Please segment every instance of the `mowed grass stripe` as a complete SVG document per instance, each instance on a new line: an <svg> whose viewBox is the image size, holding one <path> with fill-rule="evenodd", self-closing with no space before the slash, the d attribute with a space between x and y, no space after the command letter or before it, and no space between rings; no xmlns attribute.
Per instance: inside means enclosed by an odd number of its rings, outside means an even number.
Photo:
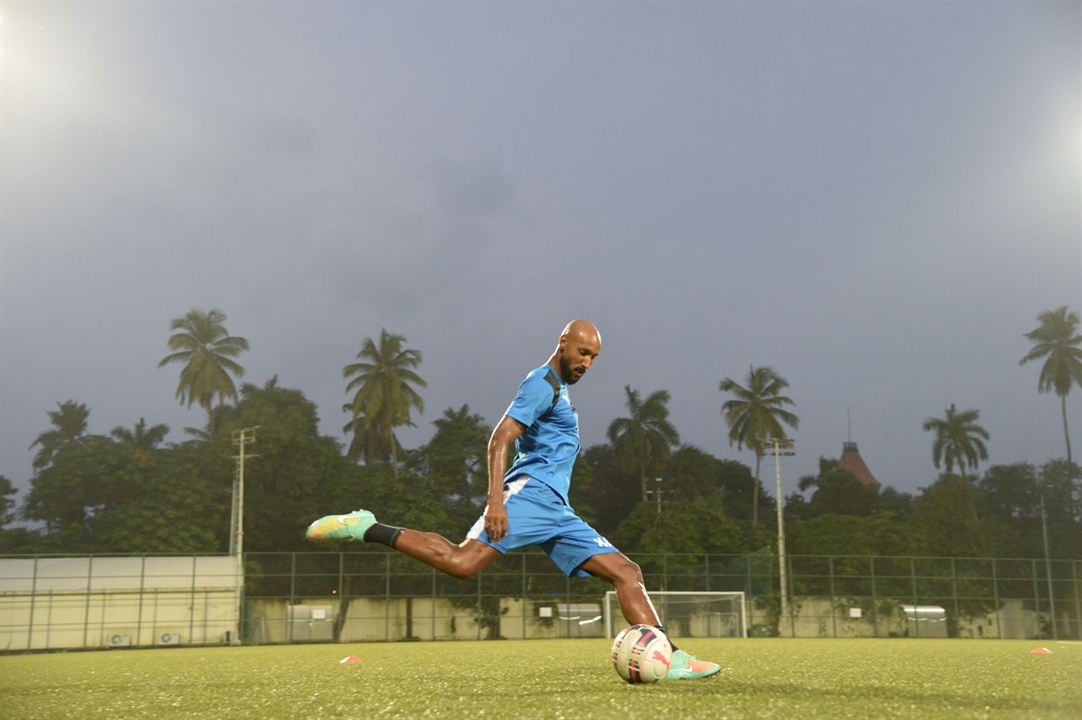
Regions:
<svg viewBox="0 0 1082 720"><path fill-rule="evenodd" d="M0 717L5 718L296 718L305 720L387 718L564 718L571 719L691 718L1082 718L1082 644L1044 641L863 640L691 640L680 644L696 654L722 663L722 673L706 680L629 687L608 664L608 641L579 640L362 644L125 650L0 656ZM1040 644L1053 650L1053 655L1031 655L1028 651ZM364 659L353 666L338 663L349 654Z"/></svg>

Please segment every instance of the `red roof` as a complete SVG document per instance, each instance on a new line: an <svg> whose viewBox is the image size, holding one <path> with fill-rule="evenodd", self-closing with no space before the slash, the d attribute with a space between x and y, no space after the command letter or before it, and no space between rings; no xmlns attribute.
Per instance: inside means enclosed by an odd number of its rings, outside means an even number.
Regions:
<svg viewBox="0 0 1082 720"><path fill-rule="evenodd" d="M863 484L870 487L879 487L880 483L871 472L865 463L858 450L857 443L852 441L843 443L843 452L839 461L839 466L850 473L859 481Z"/></svg>

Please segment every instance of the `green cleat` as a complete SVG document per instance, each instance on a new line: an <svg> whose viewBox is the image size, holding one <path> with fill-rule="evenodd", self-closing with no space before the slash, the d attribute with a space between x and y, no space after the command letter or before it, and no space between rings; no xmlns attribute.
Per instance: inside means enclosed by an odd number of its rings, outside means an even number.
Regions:
<svg viewBox="0 0 1082 720"><path fill-rule="evenodd" d="M305 539L310 541L321 542L330 540L363 541L365 532L377 522L374 514L369 511L360 509L347 514L325 516L311 523L305 533Z"/></svg>
<svg viewBox="0 0 1082 720"><path fill-rule="evenodd" d="M720 671L720 666L716 663L701 661L682 650L676 650L672 652L671 666L664 680L698 679L711 676Z"/></svg>

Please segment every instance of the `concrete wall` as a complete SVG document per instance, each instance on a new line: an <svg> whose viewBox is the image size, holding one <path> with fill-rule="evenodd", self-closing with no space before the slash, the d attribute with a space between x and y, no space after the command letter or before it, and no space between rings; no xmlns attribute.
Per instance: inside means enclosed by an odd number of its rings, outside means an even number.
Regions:
<svg viewBox="0 0 1082 720"><path fill-rule="evenodd" d="M382 599L351 598L341 633L341 642L392 641L405 639L410 629L409 615L412 615L412 637L421 640L479 639L485 637L485 631L479 629L472 609L455 607L449 600L427 597L412 599L412 607L407 599L399 598L386 602ZM314 599L300 599L292 605L285 599L254 599L248 605L247 638L255 644L274 643L331 641L341 606L340 600Z"/></svg>
<svg viewBox="0 0 1082 720"><path fill-rule="evenodd" d="M422 597L412 599L412 609L404 597L385 602L384 598L354 598L349 601L349 608L341 633L342 642L395 641L405 639L410 629L409 615L412 615L412 637L419 640L485 639L489 631L478 626L473 608L457 607L446 599ZM248 603L247 637L253 644L333 641L333 628L340 610L340 601L320 598L300 600L292 606L284 599L254 599ZM500 598L498 633L503 638L522 639L581 637L603 637L604 623L593 618L600 613L600 604L590 604L586 615L560 615L560 604L549 601L526 601L516 598ZM550 619L540 617L540 607L557 608ZM570 612L565 606L561 612Z"/></svg>
<svg viewBox="0 0 1082 720"><path fill-rule="evenodd" d="M236 593L221 591L198 591L194 593L47 593L34 596L0 595L0 651L95 648L176 644L220 644L227 632L235 633Z"/></svg>
<svg viewBox="0 0 1082 720"><path fill-rule="evenodd" d="M227 631L235 639L238 585L235 558L226 556L108 557L91 556L72 558L48 557L0 559L0 651L65 649L221 643Z"/></svg>
<svg viewBox="0 0 1082 720"><path fill-rule="evenodd" d="M500 636L509 639L539 639L593 637L604 637L605 631L601 603L566 603L549 600L525 600L517 598L502 598L500 602L501 613L500 622Z"/></svg>
<svg viewBox="0 0 1082 720"><path fill-rule="evenodd" d="M947 637L946 622L912 621L907 619L900 606L888 613L881 612L874 618L869 611L863 611L860 618L850 617L848 606L835 606L829 598L811 597L797 597L793 603L793 631L783 630L783 635L801 637ZM1003 600L999 609L982 616L960 618L958 625L958 638L989 638L1022 639L1038 637L1044 615L1025 608L1025 601L1014 599Z"/></svg>

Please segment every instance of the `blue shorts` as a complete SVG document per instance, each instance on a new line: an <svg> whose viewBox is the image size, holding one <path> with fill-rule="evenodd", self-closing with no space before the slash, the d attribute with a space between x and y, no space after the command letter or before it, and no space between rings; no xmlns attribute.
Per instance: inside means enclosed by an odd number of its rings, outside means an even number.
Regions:
<svg viewBox="0 0 1082 720"><path fill-rule="evenodd" d="M580 569L581 565L595 555L619 552L610 542L584 521L546 484L523 475L505 486L504 501L508 517L508 535L498 542L492 542L484 528L484 513L467 534L467 538L481 541L502 553L526 546L535 545L541 548L566 575L574 577L587 577L591 574Z"/></svg>

